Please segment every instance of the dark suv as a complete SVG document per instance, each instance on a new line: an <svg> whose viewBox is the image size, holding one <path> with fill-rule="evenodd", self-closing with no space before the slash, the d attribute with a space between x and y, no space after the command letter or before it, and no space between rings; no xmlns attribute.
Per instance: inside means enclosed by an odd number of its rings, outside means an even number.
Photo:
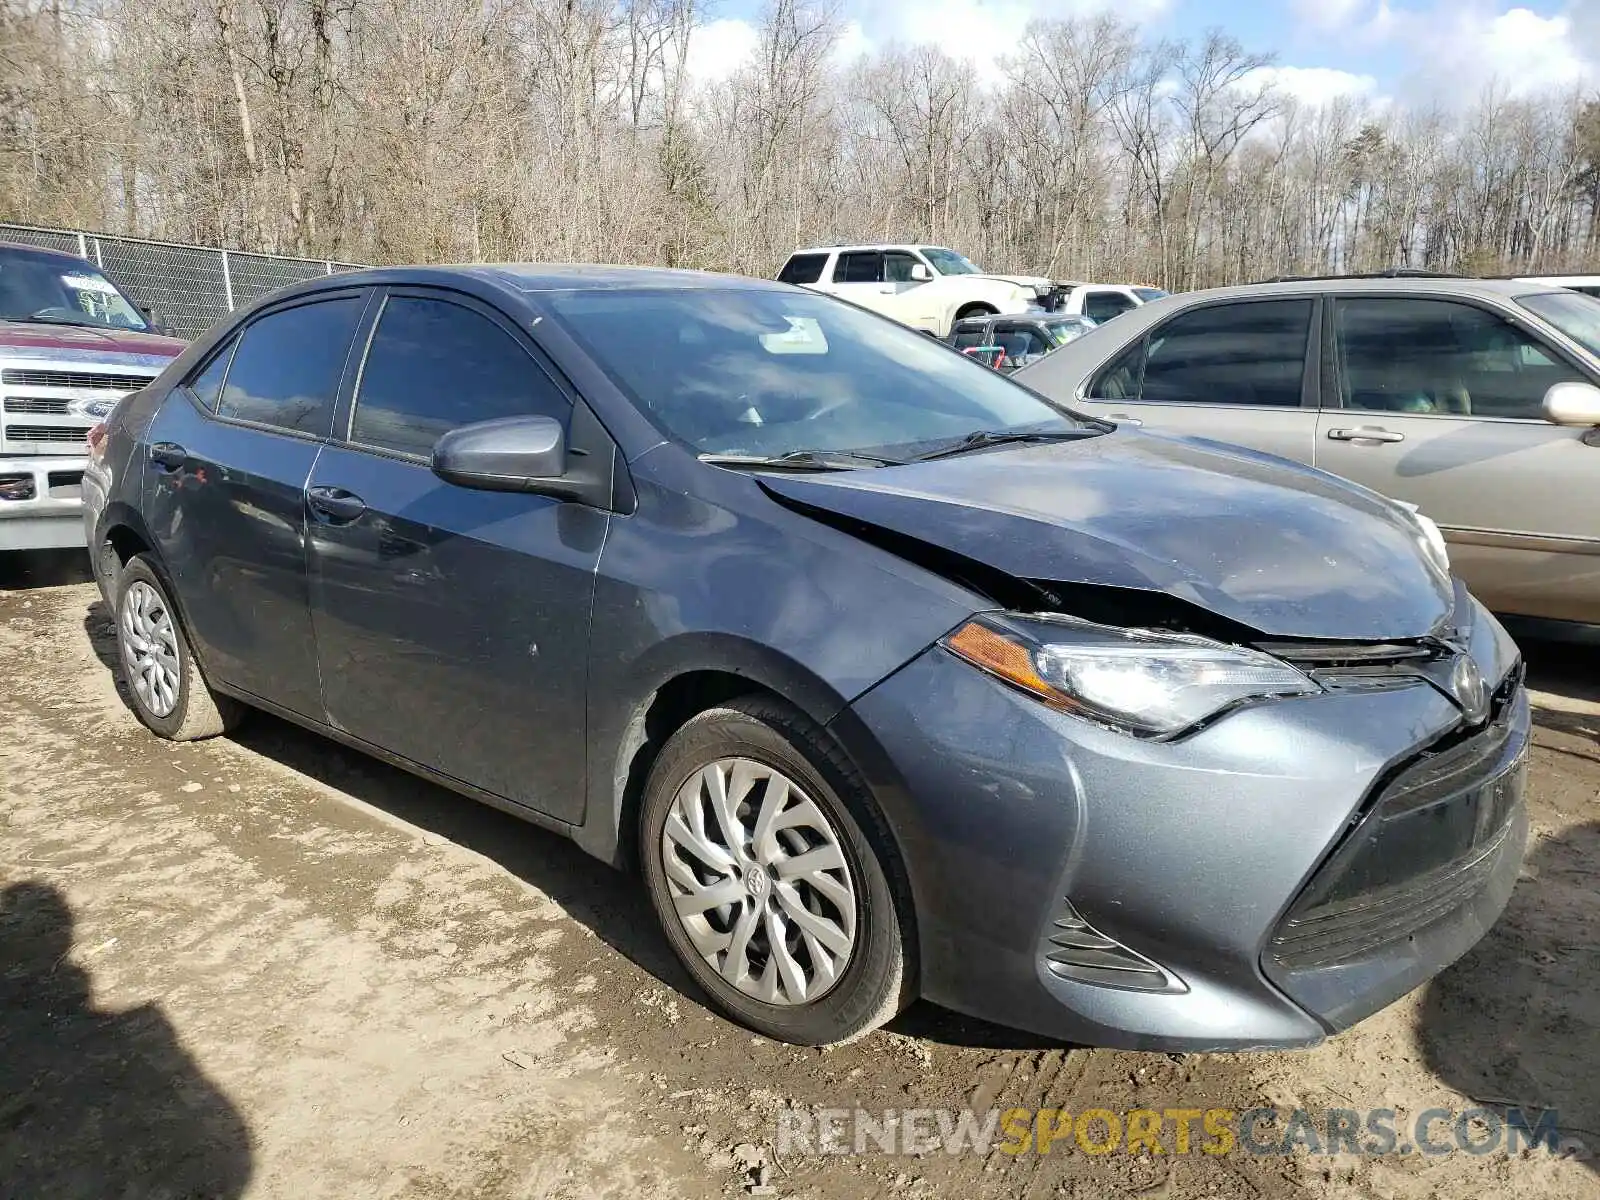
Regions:
<svg viewBox="0 0 1600 1200"><path fill-rule="evenodd" d="M1518 874L1527 822L1521 791L1529 715L1514 644L1447 571L1413 515L1375 494L1289 462L1084 419L893 321L796 287L694 273L606 268L477 267L370 271L293 287L227 320L117 409L95 442L90 538L136 714L155 733L179 740L223 732L248 706L263 708L568 836L607 862L638 865L668 941L720 1008L769 1036L814 1044L856 1037L917 996L1056 1038L1139 1047L1235 1048L1309 1043L1405 993L1473 944L1497 917Z"/></svg>

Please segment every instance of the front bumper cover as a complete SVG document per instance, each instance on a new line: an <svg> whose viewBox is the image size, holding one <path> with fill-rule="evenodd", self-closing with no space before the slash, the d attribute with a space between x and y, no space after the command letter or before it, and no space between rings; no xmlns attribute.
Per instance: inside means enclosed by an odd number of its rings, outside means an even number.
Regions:
<svg viewBox="0 0 1600 1200"><path fill-rule="evenodd" d="M1405 939L1373 948L1357 967L1274 978L1263 963L1286 915L1361 824L1386 782L1462 725L1461 710L1423 680L1386 690L1325 694L1244 708L1186 738L1163 744L1136 740L1053 711L935 648L856 701L840 728L873 746L868 773L905 852L918 917L923 995L947 1007L1058 1039L1138 1049L1235 1050L1309 1044L1383 1006L1453 961L1480 937L1502 910L1519 871L1526 821L1519 786L1501 808L1503 836L1469 895ZM1140 989L1062 978L1047 960L1066 900L1091 928L1160 966L1173 986ZM1486 678L1504 678L1516 651L1475 603L1483 624L1471 640ZM1505 718L1526 737L1527 699L1517 688Z"/></svg>

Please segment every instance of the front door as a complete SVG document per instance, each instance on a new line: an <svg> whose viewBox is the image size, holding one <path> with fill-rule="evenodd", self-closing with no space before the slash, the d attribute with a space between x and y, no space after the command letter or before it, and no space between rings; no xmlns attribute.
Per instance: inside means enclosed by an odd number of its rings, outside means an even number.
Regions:
<svg viewBox="0 0 1600 1200"><path fill-rule="evenodd" d="M304 485L328 433L353 333L366 300L365 293L353 292L265 312L224 345L167 399L149 427L144 506L156 545L170 574L201 662L215 679L306 717L321 718L321 700L308 599L303 506Z"/></svg>
<svg viewBox="0 0 1600 1200"><path fill-rule="evenodd" d="M1444 529L1454 568L1490 609L1529 616L1593 622L1600 611L1600 450L1585 440L1586 430L1553 426L1542 419L1542 396L1556 381L1591 381L1556 348L1488 309L1452 300L1387 296L1334 300L1332 370L1338 386L1320 416L1315 465L1417 506Z"/></svg>
<svg viewBox="0 0 1600 1200"><path fill-rule="evenodd" d="M348 421L348 439L325 450L308 483L312 602L327 710L332 723L352 735L472 786L574 823L583 812L588 621L596 568L609 514L577 504L534 495L469 490L440 481L428 464L437 437L461 424L514 415L550 415L567 423L573 407L520 334L498 314L476 302L418 289L394 289L385 297Z"/></svg>
<svg viewBox="0 0 1600 1200"><path fill-rule="evenodd" d="M1312 298L1292 298L1206 304L1174 315L1128 348L1092 379L1084 409L1112 419L1136 419L1150 429L1230 442L1311 463L1316 440L1316 363Z"/></svg>

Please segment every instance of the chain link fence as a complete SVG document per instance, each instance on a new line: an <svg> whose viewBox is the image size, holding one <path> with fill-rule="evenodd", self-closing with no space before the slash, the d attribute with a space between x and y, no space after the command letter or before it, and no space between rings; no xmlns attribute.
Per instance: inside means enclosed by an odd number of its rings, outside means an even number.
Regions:
<svg viewBox="0 0 1600 1200"><path fill-rule="evenodd" d="M363 269L361 264L238 252L203 246L111 236L84 231L43 228L0 222L0 240L68 252L93 262L137 303L151 309L159 321L184 338L193 338L228 313L276 289L305 280L344 271Z"/></svg>

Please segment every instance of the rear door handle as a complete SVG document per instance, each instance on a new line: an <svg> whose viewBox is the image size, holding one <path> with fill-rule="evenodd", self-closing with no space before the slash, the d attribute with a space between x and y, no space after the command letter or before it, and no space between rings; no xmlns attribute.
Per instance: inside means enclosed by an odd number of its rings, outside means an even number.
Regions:
<svg viewBox="0 0 1600 1200"><path fill-rule="evenodd" d="M1378 427L1361 426L1352 428L1332 428L1327 431L1327 437L1332 440L1341 441L1368 441L1384 443L1402 443L1406 436L1402 433L1388 430Z"/></svg>
<svg viewBox="0 0 1600 1200"><path fill-rule="evenodd" d="M350 523L360 517L366 510L366 505L361 498L341 488L318 485L308 489L307 496L309 507L325 523L339 525Z"/></svg>
<svg viewBox="0 0 1600 1200"><path fill-rule="evenodd" d="M188 460L188 456L184 447L176 443L164 441L152 444L149 448L148 455L149 461L165 471L174 471L183 467Z"/></svg>

